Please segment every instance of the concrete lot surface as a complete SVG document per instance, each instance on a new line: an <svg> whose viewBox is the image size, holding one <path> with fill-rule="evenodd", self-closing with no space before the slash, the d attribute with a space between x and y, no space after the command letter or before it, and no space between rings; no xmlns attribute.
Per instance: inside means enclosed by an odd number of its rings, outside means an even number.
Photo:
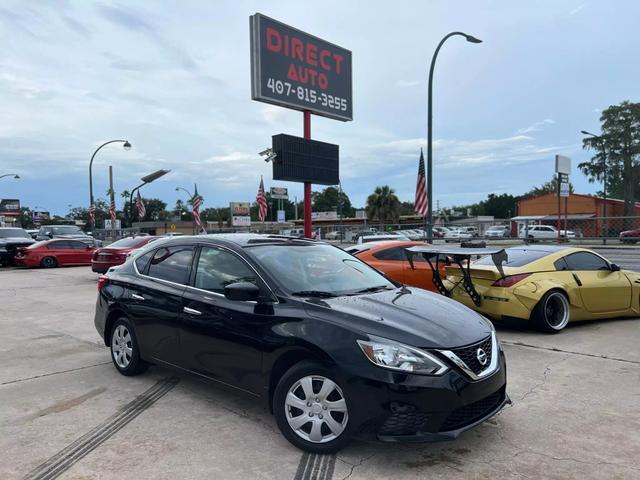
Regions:
<svg viewBox="0 0 640 480"><path fill-rule="evenodd" d="M500 328L498 332L508 359L509 378L508 391L514 403L499 415L453 442L430 444L392 444L354 443L335 456L306 455L289 444L278 431L271 416L254 401L228 393L194 379L155 367L139 377L127 378L116 373L92 323L97 280L88 267L47 270L0 269L0 478L122 479L127 478L180 479L435 479L508 478L583 479L640 479L640 319L606 321L573 325L557 336Z"/></svg>

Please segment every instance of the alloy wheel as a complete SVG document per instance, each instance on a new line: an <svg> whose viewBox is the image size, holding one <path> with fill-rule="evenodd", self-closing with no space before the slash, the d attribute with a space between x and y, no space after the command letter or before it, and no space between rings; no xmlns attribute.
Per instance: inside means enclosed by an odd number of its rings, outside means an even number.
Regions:
<svg viewBox="0 0 640 480"><path fill-rule="evenodd" d="M544 314L548 324L555 330L561 330L566 326L569 320L569 305L566 296L559 292L555 292L548 296L544 305Z"/></svg>
<svg viewBox="0 0 640 480"><path fill-rule="evenodd" d="M290 427L296 434L305 440L314 443L324 443L334 440L340 436L346 428L348 420L347 404L343 393L339 386L330 379L323 376L314 375L301 378L290 387L285 400L285 416Z"/></svg>
<svg viewBox="0 0 640 480"><path fill-rule="evenodd" d="M119 324L113 332L111 343L112 355L117 366L123 369L127 368L131 362L133 352L132 339L130 332L125 325Z"/></svg>

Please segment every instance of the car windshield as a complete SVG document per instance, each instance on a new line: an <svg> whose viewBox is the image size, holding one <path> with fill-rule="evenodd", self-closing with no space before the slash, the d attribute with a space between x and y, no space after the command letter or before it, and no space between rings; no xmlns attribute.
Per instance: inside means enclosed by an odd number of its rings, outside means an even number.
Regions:
<svg viewBox="0 0 640 480"><path fill-rule="evenodd" d="M302 295L306 294L318 296L338 296L395 288L394 284L372 268L340 249L326 244L289 244L251 246L247 249L273 277L290 293Z"/></svg>
<svg viewBox="0 0 640 480"><path fill-rule="evenodd" d="M507 254L507 261L502 264L511 267L520 267L549 255L549 251L519 248L510 248L505 250ZM474 265L495 265L491 257L492 256L486 256L475 262Z"/></svg>
<svg viewBox="0 0 640 480"><path fill-rule="evenodd" d="M22 229L16 228L3 228L5 229L0 229L0 238L8 238L13 237L13 238L17 237L24 238L31 238L27 233L27 232Z"/></svg>
<svg viewBox="0 0 640 480"><path fill-rule="evenodd" d="M60 235L79 234L83 234L82 230L78 226L72 225L67 225L65 226L57 226L51 227L51 232L55 235Z"/></svg>
<svg viewBox="0 0 640 480"><path fill-rule="evenodd" d="M108 245L109 248L129 248L134 247L147 240L146 238L134 237L127 237L119 240Z"/></svg>

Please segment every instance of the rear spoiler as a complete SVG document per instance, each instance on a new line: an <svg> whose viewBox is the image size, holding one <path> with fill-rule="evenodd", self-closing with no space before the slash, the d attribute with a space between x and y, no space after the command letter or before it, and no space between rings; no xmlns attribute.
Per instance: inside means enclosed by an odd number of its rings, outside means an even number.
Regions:
<svg viewBox="0 0 640 480"><path fill-rule="evenodd" d="M431 268L433 281L441 294L450 297L453 289L459 284L455 284L453 288L449 289L445 286L439 272L439 264L442 256L443 260L447 257L451 258L453 262L457 264L462 274L462 285L464 289L473 301L475 305L480 306L481 302L481 297L474 287L470 273L470 269L471 257L491 255L492 260L498 271L502 279L505 276L502 263L507 261L507 252L503 249L473 248L426 246L415 246L405 249L405 253L412 269L416 269L413 262L414 255L422 255ZM435 255L435 265L431 260ZM466 268L462 263L467 260Z"/></svg>

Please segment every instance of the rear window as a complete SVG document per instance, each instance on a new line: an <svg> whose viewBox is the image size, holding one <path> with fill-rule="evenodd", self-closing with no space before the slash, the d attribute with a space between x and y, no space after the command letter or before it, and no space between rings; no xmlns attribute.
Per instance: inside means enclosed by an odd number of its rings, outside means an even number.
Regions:
<svg viewBox="0 0 640 480"><path fill-rule="evenodd" d="M503 263L504 266L517 267L523 266L547 256L550 252L532 249L519 249L521 248L513 249L506 249L507 257L507 261ZM476 265L494 265L491 256L486 256L473 263Z"/></svg>
<svg viewBox="0 0 640 480"><path fill-rule="evenodd" d="M113 244L108 245L108 248L129 248L134 247L147 240L142 238L127 237L117 241L112 243Z"/></svg>
<svg viewBox="0 0 640 480"><path fill-rule="evenodd" d="M25 230L18 228L4 228L0 230L0 238L12 238L10 237L17 238L31 238Z"/></svg>

